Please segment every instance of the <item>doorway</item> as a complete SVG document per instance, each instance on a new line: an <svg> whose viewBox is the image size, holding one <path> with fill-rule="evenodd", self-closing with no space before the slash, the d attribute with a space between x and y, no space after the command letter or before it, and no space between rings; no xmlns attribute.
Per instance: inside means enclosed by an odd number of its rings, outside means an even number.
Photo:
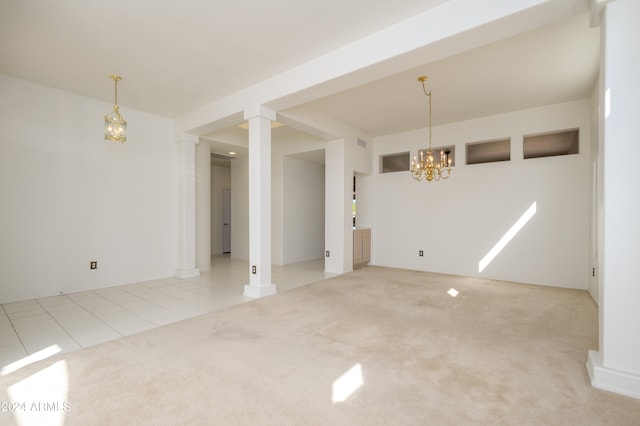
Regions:
<svg viewBox="0 0 640 426"><path fill-rule="evenodd" d="M216 163L212 163L211 170L211 192L210 196L211 200L211 251L212 255L221 255L224 253L229 254L231 251L231 227L233 219L231 216L231 192L232 188L231 179L231 169L229 160L224 161L216 158Z"/></svg>
<svg viewBox="0 0 640 426"><path fill-rule="evenodd" d="M223 191L223 219L222 242L222 251L226 254L231 252L231 189L225 188Z"/></svg>

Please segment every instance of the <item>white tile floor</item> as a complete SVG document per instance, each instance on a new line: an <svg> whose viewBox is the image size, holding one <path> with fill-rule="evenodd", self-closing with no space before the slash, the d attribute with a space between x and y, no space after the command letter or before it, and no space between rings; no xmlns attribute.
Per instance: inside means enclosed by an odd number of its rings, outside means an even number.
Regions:
<svg viewBox="0 0 640 426"><path fill-rule="evenodd" d="M248 262L232 259L228 256L213 256L211 270L203 273L198 277L188 279L168 278L94 290L4 304L0 310L0 368L56 344L64 352L76 350L231 306L251 300L243 296L243 290L249 279ZM324 260L319 260L283 266L273 265L272 270L272 282L276 284L280 292L336 275L324 272Z"/></svg>

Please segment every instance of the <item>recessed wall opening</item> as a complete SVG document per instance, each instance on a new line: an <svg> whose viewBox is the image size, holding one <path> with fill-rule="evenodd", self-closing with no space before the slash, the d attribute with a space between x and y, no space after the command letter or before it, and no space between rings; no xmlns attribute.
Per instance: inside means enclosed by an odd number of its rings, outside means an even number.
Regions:
<svg viewBox="0 0 640 426"><path fill-rule="evenodd" d="M523 138L523 149L524 159L575 154L579 154L579 129L569 129L555 132L531 135L525 135Z"/></svg>
<svg viewBox="0 0 640 426"><path fill-rule="evenodd" d="M404 171L408 171L410 166L410 152L402 152L404 153L399 153L383 155L380 156L380 173L387 173Z"/></svg>
<svg viewBox="0 0 640 426"><path fill-rule="evenodd" d="M468 143L466 145L466 165L495 162L510 161L510 138L504 138L492 140Z"/></svg>
<svg viewBox="0 0 640 426"><path fill-rule="evenodd" d="M432 148L432 154L434 158L434 162L435 161L443 160L446 164L450 158L451 162L451 167L455 166L455 145L451 145L449 146L444 146L440 147ZM426 159L428 149L423 149L418 151L418 158L420 158L421 152L425 159Z"/></svg>

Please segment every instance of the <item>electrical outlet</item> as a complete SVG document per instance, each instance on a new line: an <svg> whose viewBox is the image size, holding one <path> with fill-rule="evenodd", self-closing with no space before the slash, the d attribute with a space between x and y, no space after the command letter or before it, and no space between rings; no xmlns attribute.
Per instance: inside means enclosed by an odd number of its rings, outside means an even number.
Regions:
<svg viewBox="0 0 640 426"><path fill-rule="evenodd" d="M97 261L91 261L90 264L90 269L93 270L97 269Z"/></svg>
<svg viewBox="0 0 640 426"><path fill-rule="evenodd" d="M330 256L330 251L327 250L325 254L325 255L328 259Z"/></svg>
<svg viewBox="0 0 640 426"><path fill-rule="evenodd" d="M257 268L254 264L252 267L252 274L257 274Z"/></svg>
<svg viewBox="0 0 640 426"><path fill-rule="evenodd" d="M419 250L419 256L422 257L424 256L424 252L423 250Z"/></svg>

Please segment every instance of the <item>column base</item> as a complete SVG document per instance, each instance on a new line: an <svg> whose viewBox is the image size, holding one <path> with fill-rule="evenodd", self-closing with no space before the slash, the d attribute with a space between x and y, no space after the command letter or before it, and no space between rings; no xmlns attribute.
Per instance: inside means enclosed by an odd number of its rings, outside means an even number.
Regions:
<svg viewBox="0 0 640 426"><path fill-rule="evenodd" d="M250 298L259 298L272 295L277 293L277 286L273 284L256 286L252 285L244 285L244 291L243 295Z"/></svg>
<svg viewBox="0 0 640 426"><path fill-rule="evenodd" d="M189 278L196 277L200 275L200 272L198 268L195 268L191 269L176 269L175 276L175 277L180 278Z"/></svg>
<svg viewBox="0 0 640 426"><path fill-rule="evenodd" d="M603 390L612 392L634 398L640 399L640 376L608 368L603 365L600 352L591 350L588 353L588 359L586 366L588 372L592 387Z"/></svg>

